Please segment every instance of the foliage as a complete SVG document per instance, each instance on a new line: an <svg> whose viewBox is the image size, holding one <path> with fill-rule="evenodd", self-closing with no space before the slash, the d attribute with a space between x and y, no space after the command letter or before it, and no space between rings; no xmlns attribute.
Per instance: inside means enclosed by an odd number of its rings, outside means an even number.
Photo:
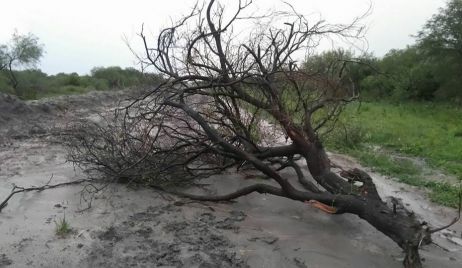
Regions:
<svg viewBox="0 0 462 268"><path fill-rule="evenodd" d="M91 74L88 76L80 76L80 86L89 87L99 90L115 89L119 89L133 87L138 87L155 84L155 85L160 83L163 79L160 75L151 73L144 73L140 71L130 67L123 69L117 66L112 66L108 67L96 67L91 70Z"/></svg>
<svg viewBox="0 0 462 268"><path fill-rule="evenodd" d="M355 56L354 52L340 48L339 49L326 51L320 54L316 54L307 58L304 63L304 67L311 75L323 75L333 79L340 77L344 86L352 86L353 90L358 93L361 91L361 81L370 76L376 73L375 67L377 63L377 59L371 54L365 53L359 56Z"/></svg>
<svg viewBox="0 0 462 268"><path fill-rule="evenodd" d="M93 69L92 75L80 75L76 73L67 74L65 73L59 73L55 75L48 75L37 69L17 71L12 72L16 78L17 83L16 91L13 87L9 78L9 73L5 71L0 72L0 91L12 94L15 94L24 99L35 99L52 96L72 94L79 94L87 92L91 90L102 90L117 89L125 87L139 87L150 83L158 84L162 79L159 75L151 74L145 74L132 68L123 69L119 67L109 67L107 68L99 67Z"/></svg>
<svg viewBox="0 0 462 268"><path fill-rule="evenodd" d="M148 83L158 83L162 80L160 76L152 74L145 74L133 68L107 67L99 67L95 68L91 71L91 75L80 76L76 73L67 74L61 73L49 76L38 69L34 69L38 63L44 52L43 45L39 44L38 38L32 34L22 35L14 33L10 42L6 44L0 44L0 91L16 95L23 99L34 99L56 95L71 94L77 94L93 90L104 90L137 86L142 86Z"/></svg>
<svg viewBox="0 0 462 268"><path fill-rule="evenodd" d="M456 59L462 59L462 1L458 0L450 0L445 8L440 9L438 14L436 14L429 20L427 22L422 30L418 33L417 37L420 44L426 51L430 55L434 55L446 57L453 57Z"/></svg>
<svg viewBox="0 0 462 268"><path fill-rule="evenodd" d="M2 70L4 71L0 71L0 92L2 92L10 94L15 94L15 92L13 88L10 84L10 82L8 74L6 70Z"/></svg>
<svg viewBox="0 0 462 268"><path fill-rule="evenodd" d="M15 68L26 67L35 67L44 53L43 45L39 44L39 41L37 37L30 33L26 35L22 35L16 32L14 32L11 40L9 43L0 45L0 70L11 67Z"/></svg>
<svg viewBox="0 0 462 268"><path fill-rule="evenodd" d="M43 46L39 42L37 37L30 33L26 35L21 35L16 32L15 31L10 42L6 44L0 44L0 70L8 79L10 85L18 96L23 94L17 90L19 82L14 70L22 68L34 68L44 53Z"/></svg>
<svg viewBox="0 0 462 268"><path fill-rule="evenodd" d="M48 86L47 81L47 75L41 71L32 69L31 70L17 71L14 72L18 82L16 89L16 93L24 99L34 99L42 92L46 90Z"/></svg>
<svg viewBox="0 0 462 268"><path fill-rule="evenodd" d="M416 36L417 40L416 44L403 49L391 49L383 58L378 60L378 68L381 74L373 74L362 78L360 83L364 89L366 99L388 98L400 101L413 100L441 100L462 103L462 91L460 87L462 80L461 72L462 68L462 0L451 0L425 24L423 28Z"/></svg>
<svg viewBox="0 0 462 268"><path fill-rule="evenodd" d="M439 85L435 78L433 67L433 63L428 61L419 48L415 46L410 46L405 49L397 50L392 49L376 64L381 73L374 74L361 80L366 98L382 98L384 97L396 100L430 100L434 98L434 94L437 90Z"/></svg>
<svg viewBox="0 0 462 268"><path fill-rule="evenodd" d="M127 68L123 69L114 65L113 67L106 67L108 68L98 67L91 69L91 76L96 79L100 79L108 82L108 88L124 88L142 84L144 84L148 81L147 77L137 70L133 68Z"/></svg>
<svg viewBox="0 0 462 268"><path fill-rule="evenodd" d="M418 44L428 58L432 60L435 66L435 75L440 82L441 86L436 94L440 97L445 99L452 98L456 98L462 102L462 91L459 89L462 82L461 74L462 66L462 1L458 0L452 0L447 3L446 7L443 8L429 20L427 22L424 27L417 35Z"/></svg>

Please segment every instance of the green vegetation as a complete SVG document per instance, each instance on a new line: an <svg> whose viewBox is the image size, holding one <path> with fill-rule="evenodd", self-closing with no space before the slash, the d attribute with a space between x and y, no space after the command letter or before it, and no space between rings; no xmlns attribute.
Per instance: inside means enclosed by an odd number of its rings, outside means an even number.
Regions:
<svg viewBox="0 0 462 268"><path fill-rule="evenodd" d="M43 45L39 44L38 38L32 34L22 35L15 32L9 42L5 44L0 44L0 77L0 88L9 87L11 91L17 95L20 95L18 89L19 82L17 74L15 70L21 68L34 68L38 63L44 52Z"/></svg>
<svg viewBox="0 0 462 268"><path fill-rule="evenodd" d="M363 102L349 105L340 117L337 128L323 137L327 147L356 157L363 165L368 166L385 175L393 177L408 184L429 189L433 201L450 206L458 206L459 185L453 181L441 182L427 174L423 174L422 165L437 169L462 180L462 86L462 0L450 0L445 7L432 17L416 35L416 43L404 49L392 49L381 59L369 54L355 56L353 52L340 50L329 51L308 58L303 66L306 70L331 81L340 80L340 87L355 92L360 92ZM411 161L409 157L423 159L422 163Z"/></svg>
<svg viewBox="0 0 462 268"><path fill-rule="evenodd" d="M137 87L149 84L155 84L160 82L162 77L152 74L145 74L133 68L127 68L123 69L119 67L97 67L92 70L90 75L83 75L81 76L76 73L67 74L61 73L54 75L48 75L38 70L33 70L12 71L17 80L17 85L15 89L9 81L7 72L0 72L0 92L3 92L16 95L23 99L36 99L53 96L75 94L81 94L93 90L103 90L120 89L130 87Z"/></svg>
<svg viewBox="0 0 462 268"><path fill-rule="evenodd" d="M462 108L445 104L431 103L405 103L395 104L375 102L373 103L365 103L350 105L342 116L343 121L353 117L353 123L357 126L349 126L359 128L360 133L354 135L360 135L363 143L379 145L405 155L418 156L426 158L433 166L438 167L457 175L462 176L462 137L459 135L462 130Z"/></svg>
<svg viewBox="0 0 462 268"><path fill-rule="evenodd" d="M429 190L429 196L432 201L444 205L454 207L458 206L460 188L457 184L453 184L443 181L438 181L429 179L425 179L420 169L410 159L394 158L389 153L385 154L384 152L371 152L371 150L366 147L362 149L348 150L348 154L355 156L363 165L371 167L381 174L398 179L398 181L411 185L425 188Z"/></svg>
<svg viewBox="0 0 462 268"><path fill-rule="evenodd" d="M356 55L350 51L337 50L325 52L323 54L310 57L306 60L304 67L311 72L329 77L340 74L345 82L352 84L354 90L361 93L362 99L369 100L386 99L396 101L441 101L462 104L462 91L460 86L462 82L462 0L450 0L444 8L440 9L438 13L433 16L416 35L416 43L403 49L391 49L384 57L378 58L370 54Z"/></svg>
<svg viewBox="0 0 462 268"><path fill-rule="evenodd" d="M63 218L58 220L57 223L55 220L55 226L56 224L55 231L56 235L61 236L59 237L64 237L72 232L72 229L68 221L66 220L65 216L65 214Z"/></svg>
<svg viewBox="0 0 462 268"><path fill-rule="evenodd" d="M436 202L450 206L456 206L458 202L458 195L459 189L457 185L452 185L448 182L439 182L435 180L425 179L421 168L411 161L397 156L408 156L424 158L432 168L437 168L462 179L462 141L461 128L462 108L453 105L425 102L412 102L396 104L383 102L364 102L350 105L341 116L338 130L329 134L326 138L327 147L356 157L363 165L371 167L382 174L394 177L407 184L424 187L431 190L430 197Z"/></svg>
<svg viewBox="0 0 462 268"><path fill-rule="evenodd" d="M90 75L86 75L80 76L76 73L67 74L61 73L54 75L49 75L36 68L44 52L43 45L40 44L38 38L32 34L22 35L14 32L11 40L5 44L0 44L0 92L12 94L24 99L36 99L59 95L79 94L94 90L122 89L123 88L141 86L148 84L158 83L162 79L159 75L143 73L133 68L107 67L97 67L92 70Z"/></svg>

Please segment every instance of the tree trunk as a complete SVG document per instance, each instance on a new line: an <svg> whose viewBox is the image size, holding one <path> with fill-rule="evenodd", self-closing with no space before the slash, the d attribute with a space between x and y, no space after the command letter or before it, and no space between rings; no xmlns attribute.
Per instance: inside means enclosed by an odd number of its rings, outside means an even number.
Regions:
<svg viewBox="0 0 462 268"><path fill-rule="evenodd" d="M351 206L338 207L338 213L352 213L357 215L368 222L378 230L393 240L404 250L405 258L403 263L405 268L417 268L422 267L418 250L420 245L431 243L430 233L428 228L425 223L421 223L415 218L414 214L403 210L397 211L383 202L376 189L370 177L365 172L363 176L368 176L367 181L363 179L363 184L358 192L354 192L353 186L349 183L330 170L330 161L322 146L305 146L309 151L304 155L308 167L314 179L327 190L334 194L352 194L359 195L360 201Z"/></svg>

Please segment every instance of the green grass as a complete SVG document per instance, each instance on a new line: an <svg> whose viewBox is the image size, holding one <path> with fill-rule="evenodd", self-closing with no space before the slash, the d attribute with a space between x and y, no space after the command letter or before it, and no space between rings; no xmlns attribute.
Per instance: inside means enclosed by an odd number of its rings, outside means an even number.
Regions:
<svg viewBox="0 0 462 268"><path fill-rule="evenodd" d="M20 96L21 99L26 100L34 100L38 99L58 96L67 95L72 95L83 94L96 89L89 87L78 86L68 85L65 86L48 88L42 91L35 91L31 90L26 92L23 92ZM6 93L8 94L15 95L15 92L13 90L5 89L0 88L0 92Z"/></svg>
<svg viewBox="0 0 462 268"><path fill-rule="evenodd" d="M356 105L350 107L343 116L350 116L357 117L365 133L364 143L380 145L406 155L423 157L428 160L431 165L441 168L455 175L462 176L462 138L460 134L462 131L462 108L442 104L426 103L407 103L398 105L385 103L362 103L361 106Z"/></svg>
<svg viewBox="0 0 462 268"><path fill-rule="evenodd" d="M58 219L57 223L55 220L55 231L56 235L61 236L59 237L64 237L68 234L72 232L72 229L69 223L64 216L63 218L59 219Z"/></svg>
<svg viewBox="0 0 462 268"><path fill-rule="evenodd" d="M396 104L377 102L356 104L349 106L342 115L340 122L343 126L326 138L327 148L349 154L359 159L362 164L373 168L380 173L396 178L402 182L412 185L426 188L430 190L430 198L437 203L449 206L457 206L458 200L459 187L445 182L439 182L422 178L421 170L411 161L403 159L396 160L389 154L419 157L424 158L432 168L440 169L446 173L462 179L462 108L439 103L408 103ZM374 148L381 148L375 151Z"/></svg>
<svg viewBox="0 0 462 268"><path fill-rule="evenodd" d="M26 99L36 99L52 97L57 96L68 95L72 95L83 94L88 92L92 90L91 88L87 88L79 86L66 85L68 86L63 86L58 88L52 89L50 89L46 91L38 93L34 96Z"/></svg>
<svg viewBox="0 0 462 268"><path fill-rule="evenodd" d="M440 182L432 180L424 179L419 168L411 161L406 159L394 159L382 152L371 152L365 148L363 149L356 148L348 151L349 154L355 157L364 165L370 167L375 171L381 174L395 178L399 181L407 184L425 188L429 190L429 196L431 200L439 204L452 207L457 207L459 202L459 196L460 188L456 185L452 185L447 182Z"/></svg>

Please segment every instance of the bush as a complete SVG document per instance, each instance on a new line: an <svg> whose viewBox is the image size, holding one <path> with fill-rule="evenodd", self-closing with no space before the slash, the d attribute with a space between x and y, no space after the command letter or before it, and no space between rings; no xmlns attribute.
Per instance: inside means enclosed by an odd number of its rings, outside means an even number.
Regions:
<svg viewBox="0 0 462 268"><path fill-rule="evenodd" d="M334 131L327 134L326 141L327 145L333 148L341 151L358 148L366 139L367 133L364 127L362 127L358 120L354 118L349 118L348 121L344 120L340 121Z"/></svg>
<svg viewBox="0 0 462 268"><path fill-rule="evenodd" d="M119 67L97 67L91 70L91 76L97 79L106 80L110 88L122 88L129 87L141 84L143 81L143 74L136 69L130 68L123 69Z"/></svg>
<svg viewBox="0 0 462 268"><path fill-rule="evenodd" d="M67 94L78 94L86 92L90 90L107 90L117 88L134 87L138 87L149 84L152 85L159 84L162 78L158 75L154 74L144 74L135 69L131 68L123 69L119 67L112 67L104 68L101 67L92 69L92 75L87 75L81 76L76 73L67 74L61 73L49 76L39 70L32 70L14 71L14 75L18 81L18 85L16 91L12 86L7 71L0 72L0 92L18 95L21 99L36 99L42 97L46 97Z"/></svg>
<svg viewBox="0 0 462 268"><path fill-rule="evenodd" d="M9 83L6 72L0 72L0 92L11 94L14 94L15 92L13 88Z"/></svg>
<svg viewBox="0 0 462 268"><path fill-rule="evenodd" d="M81 79L80 77L81 85L87 88L93 89L96 90L106 90L110 89L108 81L104 79L100 79L89 76L82 76Z"/></svg>

